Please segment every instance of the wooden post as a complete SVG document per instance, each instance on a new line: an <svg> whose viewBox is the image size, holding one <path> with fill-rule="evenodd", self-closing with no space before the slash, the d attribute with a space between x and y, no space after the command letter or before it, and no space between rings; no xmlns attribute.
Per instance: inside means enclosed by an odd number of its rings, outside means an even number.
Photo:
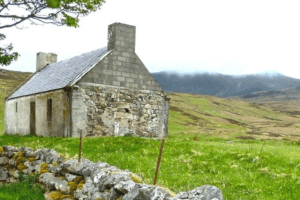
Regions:
<svg viewBox="0 0 300 200"><path fill-rule="evenodd" d="M80 162L81 157L81 153L82 141L82 129L78 129L78 131L80 135L80 139L79 152L78 162Z"/></svg>
<svg viewBox="0 0 300 200"><path fill-rule="evenodd" d="M158 177L158 173L160 165L162 153L164 144L164 139L163 137L161 144L160 151L158 157L156 169L155 174L153 185L156 185L157 177Z"/></svg>

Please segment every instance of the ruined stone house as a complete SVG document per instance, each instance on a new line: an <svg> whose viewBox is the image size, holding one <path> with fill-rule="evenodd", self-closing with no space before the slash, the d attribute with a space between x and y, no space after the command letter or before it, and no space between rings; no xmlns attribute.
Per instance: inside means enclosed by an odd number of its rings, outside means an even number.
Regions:
<svg viewBox="0 0 300 200"><path fill-rule="evenodd" d="M117 23L108 26L108 46L57 63L57 55L52 53L37 53L36 72L10 94L6 97L5 112L5 134L17 134L22 135L35 134L39 136L45 136L78 137L81 129L84 136L102 136L109 135L122 136L128 134L139 136L166 137L168 132L168 112L170 99L151 75L135 52L135 36L136 30L135 26Z"/></svg>

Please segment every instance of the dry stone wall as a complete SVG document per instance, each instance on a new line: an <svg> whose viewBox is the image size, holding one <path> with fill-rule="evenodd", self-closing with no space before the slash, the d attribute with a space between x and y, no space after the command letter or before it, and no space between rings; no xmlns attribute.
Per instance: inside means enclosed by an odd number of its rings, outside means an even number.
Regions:
<svg viewBox="0 0 300 200"><path fill-rule="evenodd" d="M123 136L127 134L131 134L135 136L166 137L168 133L168 129L167 125L168 121L168 114L170 98L162 91L141 90L114 86L108 86L97 84L85 83L81 83L73 89L72 106L73 129L74 137L79 137L75 130L84 128L83 133L84 136Z"/></svg>
<svg viewBox="0 0 300 200"><path fill-rule="evenodd" d="M159 186L148 185L143 183L141 177L127 170L121 170L114 166L101 162L94 163L87 159L83 159L79 162L73 159L65 159L53 149L43 149L33 150L28 147L18 147L4 146L0 148L0 182L10 183L18 181L18 171L22 171L25 177L29 174L39 173L38 181L46 191L51 199L76 200L184 200L223 200L222 192L216 186L205 185L194 189L188 192L181 192L176 195L167 189Z"/></svg>

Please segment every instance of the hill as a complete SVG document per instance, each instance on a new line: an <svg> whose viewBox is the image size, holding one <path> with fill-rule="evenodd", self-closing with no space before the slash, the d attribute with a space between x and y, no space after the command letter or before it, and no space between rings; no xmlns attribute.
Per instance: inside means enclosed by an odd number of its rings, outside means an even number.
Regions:
<svg viewBox="0 0 300 200"><path fill-rule="evenodd" d="M4 98L15 88L25 81L32 73L28 72L11 71L9 70L0 69L0 135L4 133Z"/></svg>
<svg viewBox="0 0 300 200"><path fill-rule="evenodd" d="M176 92L198 94L202 94L214 96L227 98L228 97L246 95L256 92L264 91L277 90L296 87L300 86L300 79L292 78L278 73L271 75L267 73L265 74L256 74L250 75L236 76L219 74L207 74L209 73L197 74L192 75L190 74L182 75L175 73L160 72L156 73L152 73L152 75L165 91L170 92Z"/></svg>
<svg viewBox="0 0 300 200"><path fill-rule="evenodd" d="M169 128L183 126L179 129L185 129L192 133L197 133L201 132L207 134L212 134L227 138L233 137L242 137L252 139L274 139L297 140L300 135L296 130L300 125L298 122L300 115L300 102L296 100L300 98L300 87L296 87L278 90L262 91L240 96L220 97L202 94L170 93L171 98ZM28 73L5 70L0 70L0 98L3 99L11 91L29 77L33 73ZM0 106L0 134L4 129L4 100L2 100ZM257 81L257 79L252 80Z"/></svg>

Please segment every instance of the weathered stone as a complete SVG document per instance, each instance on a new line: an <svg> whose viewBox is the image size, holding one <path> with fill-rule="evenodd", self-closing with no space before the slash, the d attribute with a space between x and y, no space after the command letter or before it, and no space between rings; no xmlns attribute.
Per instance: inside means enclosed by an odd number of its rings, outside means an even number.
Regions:
<svg viewBox="0 0 300 200"><path fill-rule="evenodd" d="M2 156L4 156L8 158L12 158L14 156L14 152L6 152L2 153Z"/></svg>
<svg viewBox="0 0 300 200"><path fill-rule="evenodd" d="M14 183L18 181L16 178L10 177L6 179L6 183Z"/></svg>
<svg viewBox="0 0 300 200"><path fill-rule="evenodd" d="M82 189L83 194L85 194L89 196L93 195L93 193L94 193L98 191L99 191L98 187L94 184L91 178L89 177L85 183Z"/></svg>
<svg viewBox="0 0 300 200"><path fill-rule="evenodd" d="M39 178L39 181L44 184L47 185L48 188L59 190L64 194L69 194L70 192L70 187L68 185L67 181L61 179L56 177L51 173L43 173L45 174L41 174Z"/></svg>
<svg viewBox="0 0 300 200"><path fill-rule="evenodd" d="M128 108L129 109L130 108L130 104L128 103L120 102L116 102L115 105L116 108Z"/></svg>
<svg viewBox="0 0 300 200"><path fill-rule="evenodd" d="M203 200L209 200L214 199L219 200L223 200L223 196L222 193L217 187L208 185L203 185L205 186L198 187L189 192L189 198L199 198L201 196Z"/></svg>
<svg viewBox="0 0 300 200"><path fill-rule="evenodd" d="M18 171L19 170L11 170L10 172L9 170L9 175L12 176L14 177L12 178L18 179L19 178Z"/></svg>
<svg viewBox="0 0 300 200"><path fill-rule="evenodd" d="M7 146L3 146L3 150L6 152L19 152L20 150L20 148L18 147Z"/></svg>
<svg viewBox="0 0 300 200"><path fill-rule="evenodd" d="M190 200L202 199L205 200L224 200L221 192L217 187L207 185L200 187L188 192L182 192L173 197L164 189L158 186L157 187L135 182L138 179L142 178L134 174L127 170L121 170L106 163L99 162L95 163L83 158L79 164L77 160L70 159L54 164L47 164L46 168L48 171L43 171L38 180L46 191L58 190L67 195L74 194L73 196L78 199L95 200L99 198L103 200L115 200L120 197L123 200ZM49 149L40 149L35 151L37 154L36 161L30 161L28 160L23 164L29 168L22 170L24 177L34 169L40 173L42 163L43 165L43 170L45 170L45 161L48 160L49 162L58 155L56 151ZM17 174L18 170L14 169L9 171L0 164L0 180L3 180L9 183L16 181ZM61 160L60 156L57 160ZM75 193L71 193L71 187L73 192Z"/></svg>
<svg viewBox="0 0 300 200"><path fill-rule="evenodd" d="M8 163L9 161L10 160L6 157L0 157L0 165L4 165Z"/></svg>
<svg viewBox="0 0 300 200"><path fill-rule="evenodd" d="M117 190L123 193L124 194L128 193L136 184L134 181L130 180L126 181L121 181L113 187Z"/></svg>
<svg viewBox="0 0 300 200"><path fill-rule="evenodd" d="M187 192L181 192L177 194L176 197L176 198L183 199L188 199L189 195Z"/></svg>
<svg viewBox="0 0 300 200"><path fill-rule="evenodd" d="M28 160L24 162L24 165L28 168L27 171L31 173L31 172L35 170L35 167L32 162L29 162Z"/></svg>
<svg viewBox="0 0 300 200"><path fill-rule="evenodd" d="M79 161L72 159L68 160L64 163L62 163L61 167L66 170L74 174L82 175L86 176L90 176L91 173L93 169L93 165L95 165L90 161L84 158L80 160L80 163L77 162Z"/></svg>
<svg viewBox="0 0 300 200"><path fill-rule="evenodd" d="M0 181L5 181L8 177L8 172L6 168L1 167L0 170Z"/></svg>
<svg viewBox="0 0 300 200"><path fill-rule="evenodd" d="M114 117L115 119L120 118L124 118L133 119L132 114L128 113L115 112Z"/></svg>
<svg viewBox="0 0 300 200"><path fill-rule="evenodd" d="M68 182L72 182L77 176L76 175L72 175L72 174L67 173L66 172L65 177Z"/></svg>

